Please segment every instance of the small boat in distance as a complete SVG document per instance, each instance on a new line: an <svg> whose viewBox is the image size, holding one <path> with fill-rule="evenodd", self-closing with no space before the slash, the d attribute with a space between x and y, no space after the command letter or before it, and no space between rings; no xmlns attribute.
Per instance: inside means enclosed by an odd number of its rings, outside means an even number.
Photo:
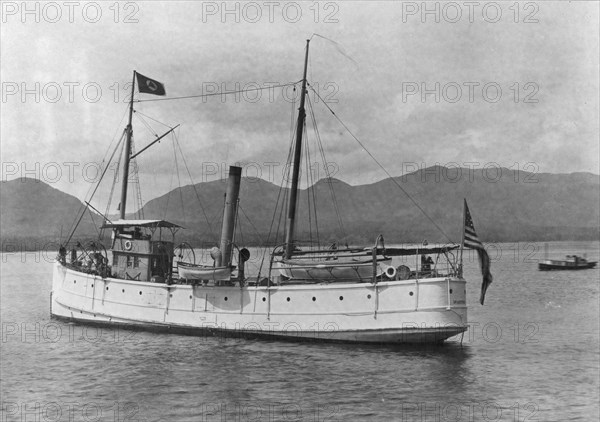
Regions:
<svg viewBox="0 0 600 422"><path fill-rule="evenodd" d="M597 262L586 261L588 260L586 258L575 255L567 255L564 260L549 260L547 259L539 262L538 267L540 271L561 270L575 270L590 269L596 266Z"/></svg>

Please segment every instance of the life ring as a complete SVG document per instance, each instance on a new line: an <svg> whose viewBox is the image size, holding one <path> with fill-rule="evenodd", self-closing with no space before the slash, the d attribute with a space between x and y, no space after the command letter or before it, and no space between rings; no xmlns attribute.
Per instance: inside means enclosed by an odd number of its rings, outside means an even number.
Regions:
<svg viewBox="0 0 600 422"><path fill-rule="evenodd" d="M124 249L128 251L130 251L132 248L132 242L130 240L126 240L124 243Z"/></svg>
<svg viewBox="0 0 600 422"><path fill-rule="evenodd" d="M385 275L390 279L395 279L397 273L396 268L395 268L392 266L388 266L385 270Z"/></svg>

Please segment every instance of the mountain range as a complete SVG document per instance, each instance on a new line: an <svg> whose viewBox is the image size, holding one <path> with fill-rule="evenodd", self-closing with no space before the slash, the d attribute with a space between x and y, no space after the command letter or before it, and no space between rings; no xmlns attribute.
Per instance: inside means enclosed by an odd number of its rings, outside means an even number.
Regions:
<svg viewBox="0 0 600 422"><path fill-rule="evenodd" d="M297 238L303 240L316 239L317 229L321 242L330 243L337 240L351 244L372 244L379 233L383 233L388 243L461 241L463 198L467 200L480 240L490 242L565 240L597 240L600 236L600 176L589 173L553 174L547 173L531 173L501 168L472 170L434 166L399 177L386 179L372 184L352 186L338 179L320 179L312 191L300 190ZM4 251L6 241L28 244L57 241L68 232L82 206L81 201L40 181L28 178L0 182L0 232ZM197 246L214 245L219 237L226 181L219 180L181 187L147 202L142 209L144 218L166 219L185 227L178 235L178 240L186 240ZM281 242L286 213L281 210L282 199L287 196L287 190L261 179L242 178L236 238L240 244L274 243ZM84 214L77 233L79 237L96 237L103 218L90 210ZM274 235L279 223L279 236Z"/></svg>

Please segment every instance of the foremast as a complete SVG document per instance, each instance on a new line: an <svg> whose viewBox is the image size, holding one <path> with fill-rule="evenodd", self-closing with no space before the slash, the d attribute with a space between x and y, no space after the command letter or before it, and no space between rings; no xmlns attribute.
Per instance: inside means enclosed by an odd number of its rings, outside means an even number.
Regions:
<svg viewBox="0 0 600 422"><path fill-rule="evenodd" d="M132 127L133 108L136 80L138 80L138 89L142 92L158 95L165 95L164 87L161 83L146 77L138 73L134 69L133 74L131 96L129 104L129 113L128 124L126 128L126 143L124 149L123 178L122 179L121 196L119 205L120 217L121 221L125 219L126 212L127 194L130 162L136 157L179 127L179 124L175 126L160 136L156 135L154 140L139 151L132 155L133 125ZM138 78L146 82L146 87Z"/></svg>
<svg viewBox="0 0 600 422"><path fill-rule="evenodd" d="M295 148L294 153L292 175L292 182L288 210L287 227L285 241L285 251L284 258L290 259L295 248L294 241L297 205L298 189L300 165L302 149L302 139L305 120L306 115L305 110L305 99L307 80L307 71L309 48L309 44L310 40L307 40L306 46L305 57L299 110L297 122Z"/></svg>
<svg viewBox="0 0 600 422"><path fill-rule="evenodd" d="M131 151L131 144L133 133L132 123L134 95L135 91L136 71L133 71L132 88L129 109L129 115L128 124L126 130L126 141L124 155L123 176L122 180L121 197L119 207L121 220L125 219L127 197L128 179Z"/></svg>

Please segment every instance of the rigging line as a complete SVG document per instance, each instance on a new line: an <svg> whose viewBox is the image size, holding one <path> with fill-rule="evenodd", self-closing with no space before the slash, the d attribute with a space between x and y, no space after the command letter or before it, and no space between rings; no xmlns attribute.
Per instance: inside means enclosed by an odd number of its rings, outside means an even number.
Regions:
<svg viewBox="0 0 600 422"><path fill-rule="evenodd" d="M306 191L307 195L308 223L309 221L309 241L312 248L312 231L311 204L310 195L311 191L310 176L311 171L310 170L310 157L308 145L308 140L305 136L304 148L305 156L305 164L307 167L306 177L307 187ZM306 136L306 126L305 124L303 131Z"/></svg>
<svg viewBox="0 0 600 422"><path fill-rule="evenodd" d="M66 243L69 243L76 230L82 219L85 214L85 206L82 202L77 212L76 216L72 223L69 230L69 235L67 239ZM109 166L107 164L101 177L98 181L94 190L90 197L90 195L93 185L91 185L86 194L84 198L84 203L86 198L88 203L90 202L104 175ZM122 138L117 144L114 149L110 159L109 158L109 163L111 162L113 157L117 150ZM105 161L106 155L104 156L103 162ZM109 147L107 154L110 149Z"/></svg>
<svg viewBox="0 0 600 422"><path fill-rule="evenodd" d="M288 189L284 190L283 186L289 179L290 165L292 154L296 131L295 118L295 111L296 95L294 95L291 102L290 125L290 136L288 154L286 160L286 164L280 185L277 198L267 236L264 248L262 252L262 257L258 272L258 276L260 277L266 255L269 249L269 242L270 242L279 205L281 200L281 207L279 210L279 217L277 220L277 228L275 232L275 237L274 242L276 246L278 243L279 235L283 213L285 208L287 208ZM294 84L294 94L296 91L296 87L297 83ZM283 199L281 197L283 191Z"/></svg>
<svg viewBox="0 0 600 422"><path fill-rule="evenodd" d="M312 211L314 216L315 224L315 229L316 239L317 245L320 245L320 239L318 227L317 202L315 184L312 172L312 164L310 152L310 144L308 141L308 130L305 124L304 130L304 134L306 141L305 146L307 154L306 155L307 184L308 209L309 215L310 238L311 248L313 244L311 221L310 215ZM311 208L311 195L312 197L312 209Z"/></svg>
<svg viewBox="0 0 600 422"><path fill-rule="evenodd" d="M91 195L87 201L87 202L91 202L92 199L100 185L101 182L109 167L109 165L106 165ZM67 243L69 243L74 233L81 221L81 220L85 214L85 209L84 209L79 218L77 222L72 229L71 233L70 233L66 242ZM117 148L115 148L108 162L112 162L112 158L113 159L116 152Z"/></svg>
<svg viewBox="0 0 600 422"><path fill-rule="evenodd" d="M140 110L135 110L136 114L140 115L155 122L171 129L173 129L173 127L154 118L139 111Z"/></svg>
<svg viewBox="0 0 600 422"><path fill-rule="evenodd" d="M145 127L147 128L150 133L156 137L160 136L155 132L148 122L146 122L142 116L138 115L137 111L135 114L135 115L138 120L142 122Z"/></svg>
<svg viewBox="0 0 600 422"><path fill-rule="evenodd" d="M92 212L91 208L88 206L86 206L86 207L88 211L94 227L98 236L98 240L101 240L101 234L96 225Z"/></svg>
<svg viewBox="0 0 600 422"><path fill-rule="evenodd" d="M143 203L141 191L141 187L139 177L139 167L136 158L130 158L130 161L133 171L129 174L133 175L132 186L134 193L136 194L135 198L137 205L137 213L138 219L143 219ZM133 136L132 135L131 142L131 157L136 157L135 142Z"/></svg>
<svg viewBox="0 0 600 422"><path fill-rule="evenodd" d="M201 209L203 215L207 223L207 227L214 242L217 238L213 230L213 228L208 217L205 209L203 206L195 184L192 177L184 155L179 142L176 134L174 133L174 137L181 157L183 162L197 199Z"/></svg>
<svg viewBox="0 0 600 422"><path fill-rule="evenodd" d="M237 205L234 214L234 233L232 243L233 243L237 242L237 238L235 237L236 229L239 229L239 235L241 240L241 244L244 244L244 241L242 229L242 223L239 219L239 204L240 202L238 197Z"/></svg>
<svg viewBox="0 0 600 422"><path fill-rule="evenodd" d="M173 183L174 175L171 171L171 176L169 185L169 189L167 194L166 203L163 213L163 219L166 220L167 218L168 209L170 201L170 197L173 190ZM176 160L176 155L174 159Z"/></svg>
<svg viewBox="0 0 600 422"><path fill-rule="evenodd" d="M182 207L183 220L186 221L185 204L184 206L183 194L182 190L177 157L177 152L174 141L172 144L173 145L174 159L176 173L177 177L179 194L180 194L181 207Z"/></svg>
<svg viewBox="0 0 600 422"><path fill-rule="evenodd" d="M261 274L267 252L269 249L269 243L273 230L274 223L276 218L279 205L281 200L281 206L279 210L279 216L274 242L276 246L278 244L279 232L284 209L286 208L288 193L288 189L284 189L283 187L287 180L289 180L290 166L286 164L290 163L293 149L293 143L296 127L293 123L293 117L295 113L294 105L292 103L292 124L290 128L290 145L286 162L285 171L280 184L277 198L273 213L272 219L270 224L266 242L263 250L261 262L258 272L259 276ZM282 193L283 193L283 198L281 198Z"/></svg>
<svg viewBox="0 0 600 422"><path fill-rule="evenodd" d="M124 130L120 139L115 148L118 149L120 144L119 158L117 161L116 169L108 199L106 208L105 215L109 215L111 204L112 206L112 201L114 193L114 190L118 180L121 161L125 144L123 141L126 136L126 130ZM101 232L103 235L103 228Z"/></svg>
<svg viewBox="0 0 600 422"><path fill-rule="evenodd" d="M318 215L317 208L318 210L317 197L317 192L315 188L314 187L317 182L314 182L314 179L311 174L311 183L313 187L311 190L313 199L313 209L315 224L315 228L317 243L317 245L320 245L320 236L318 219Z"/></svg>
<svg viewBox="0 0 600 422"><path fill-rule="evenodd" d="M108 154L111 149L111 147L115 140L118 133L122 123L128 110L128 107L125 107L121 118L113 136L110 143L107 148L104 156L101 163L104 163ZM77 212L76 217L81 211L82 215L79 219L75 217L70 227L69 231L70 235L67 241L68 244L78 226L85 212L83 202ZM84 201L88 196L94 185L90 185L84 197ZM114 151L109 162L109 164L114 155ZM120 143L122 140L122 135L119 141ZM90 198L87 202L91 201L91 196ZM101 183L99 179L98 184ZM61 240L62 243L62 237Z"/></svg>
<svg viewBox="0 0 600 422"><path fill-rule="evenodd" d="M284 196L282 202L282 206L280 212L276 234L276 240L278 237L279 230L281 223L281 218L283 210L286 204L287 190L283 191L283 186L289 179L290 166L286 164L290 163L291 158L293 149L293 145L296 127L293 120L294 111L294 107L292 104L292 124L290 127L290 147L288 151L288 155L286 161L285 172L282 176L277 199L273 213L272 220L270 225L269 232L267 239L267 243L269 241L272 231L279 204L281 197L281 193L284 192Z"/></svg>
<svg viewBox="0 0 600 422"><path fill-rule="evenodd" d="M357 137L353 133L341 119L337 115L312 87L309 83L309 86L314 93L322 100L325 106L333 115L338 121L354 139L365 151L385 173L392 181L408 198L427 218L449 241L449 242L455 244L452 240L445 232L425 211L412 196L408 194L408 193L387 170L373 155Z"/></svg>
<svg viewBox="0 0 600 422"><path fill-rule="evenodd" d="M247 92L260 91L268 89L280 88L290 86L297 84L302 81L291 82L291 83L275 85L270 85L265 87L253 88L231 91L227 91L212 93L195 95L175 97L161 98L156 98L140 100L140 99L133 101L138 103L145 102L163 101L184 99L199 98L209 97L213 96L222 95L227 95Z"/></svg>
<svg viewBox="0 0 600 422"><path fill-rule="evenodd" d="M257 236L260 243L260 244L264 244L260 233L249 217L245 212L243 208L239 203L238 206L239 209L246 218L250 224L250 225L256 233Z"/></svg>
<svg viewBox="0 0 600 422"><path fill-rule="evenodd" d="M296 90L296 85L294 85L293 93L294 93L291 104L292 111L290 115L291 119L290 120L290 133L294 133L295 129L295 124L294 126L295 120L295 108L296 96L297 88Z"/></svg>
<svg viewBox="0 0 600 422"><path fill-rule="evenodd" d="M340 44L335 41L331 39L316 33L313 33L310 39L312 40L313 37L316 36L321 38L332 43L336 49L338 53L339 53L343 56L349 60L353 62L356 67L359 68L359 66L357 62L345 52L344 48Z"/></svg>
<svg viewBox="0 0 600 422"><path fill-rule="evenodd" d="M312 171L312 166L311 168L310 164L308 170L310 174L311 191L313 199L314 216L315 224L315 228L317 240L317 245L320 246L320 237L318 220L317 205L317 192L315 188L315 183L318 183L318 180L315 182ZM309 158L310 160L310 153Z"/></svg>
<svg viewBox="0 0 600 422"><path fill-rule="evenodd" d="M338 222L341 232L342 236L346 237L347 235L344 227L339 205L333 184L332 178L326 158L324 149L321 138L316 119L314 112L314 108L309 95L308 99L309 109L311 117L313 124L314 130L316 134L318 145L324 168L326 174L326 178L329 190Z"/></svg>
<svg viewBox="0 0 600 422"><path fill-rule="evenodd" d="M167 194L166 203L163 214L163 219L166 220L167 218L168 209L170 201L171 194L173 190L173 183L174 175L171 171L171 176L169 186L169 190ZM176 154L174 157L175 161L177 159ZM175 145L173 145L173 148L175 148Z"/></svg>

